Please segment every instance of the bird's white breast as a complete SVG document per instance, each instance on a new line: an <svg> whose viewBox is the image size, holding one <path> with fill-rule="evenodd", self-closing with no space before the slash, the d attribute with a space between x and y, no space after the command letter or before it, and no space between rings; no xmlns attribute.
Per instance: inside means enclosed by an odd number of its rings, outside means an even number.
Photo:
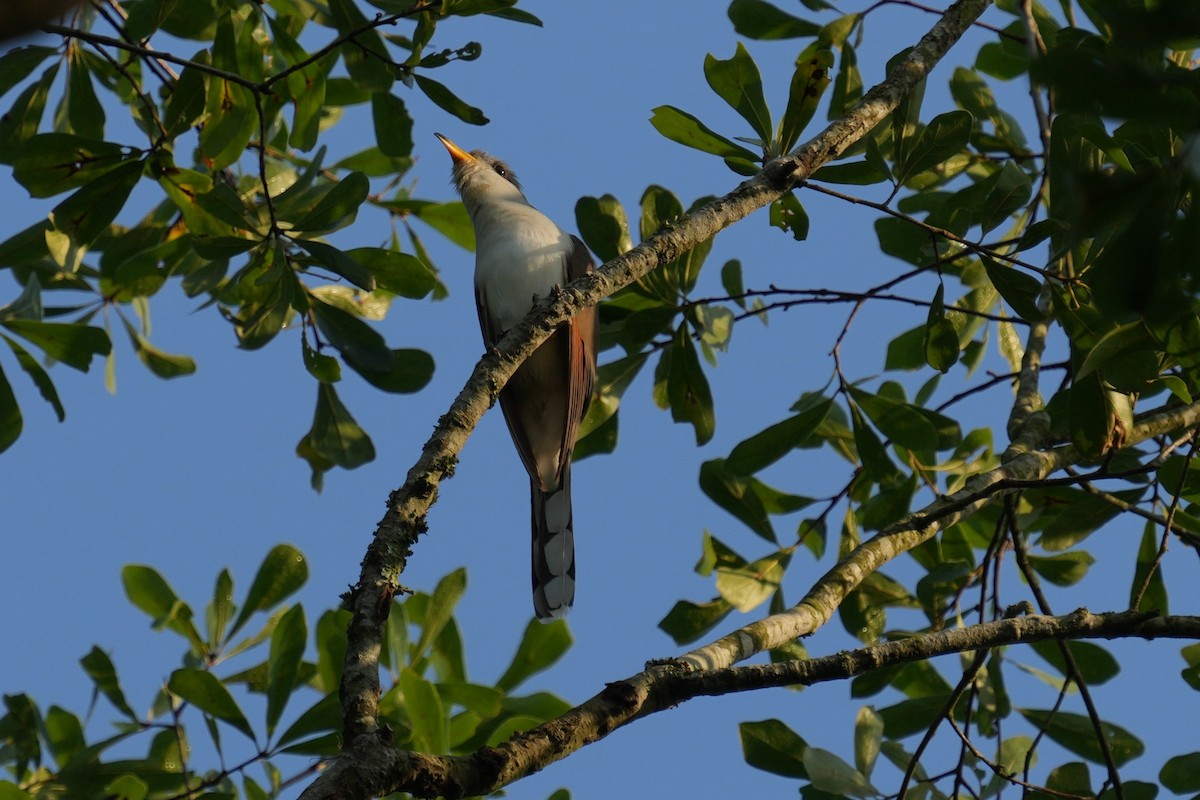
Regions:
<svg viewBox="0 0 1200 800"><path fill-rule="evenodd" d="M527 204L503 202L492 204L476 217L477 253L475 279L477 289L487 300L488 311L498 331L508 330L518 324L533 306L535 297L542 298L549 294L554 287L566 285L566 257L572 246L570 238L549 219Z"/></svg>

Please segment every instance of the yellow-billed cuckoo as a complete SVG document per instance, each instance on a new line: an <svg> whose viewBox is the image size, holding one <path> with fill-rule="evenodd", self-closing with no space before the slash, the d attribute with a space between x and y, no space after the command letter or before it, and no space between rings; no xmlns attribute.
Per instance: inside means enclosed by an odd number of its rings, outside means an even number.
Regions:
<svg viewBox="0 0 1200 800"><path fill-rule="evenodd" d="M580 421L587 409L595 377L595 308L589 306L557 330L517 370L500 393L499 401L516 448L531 480L533 549L532 553L533 603L538 618L544 620L565 615L574 600L575 572L569 461ZM441 134L436 134L453 160L453 181L470 215L476 235L475 299L484 341L489 348L525 317L536 301L593 269L593 262L584 245L530 205L511 170L503 162L478 150L467 153Z"/></svg>

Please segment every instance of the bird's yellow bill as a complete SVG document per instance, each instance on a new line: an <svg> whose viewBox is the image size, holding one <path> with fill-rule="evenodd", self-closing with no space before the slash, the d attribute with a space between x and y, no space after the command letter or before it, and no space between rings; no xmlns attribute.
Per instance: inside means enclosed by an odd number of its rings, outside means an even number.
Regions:
<svg viewBox="0 0 1200 800"><path fill-rule="evenodd" d="M435 133L435 135L445 147L455 164L474 161L475 157L468 152L462 149L449 139L440 133Z"/></svg>

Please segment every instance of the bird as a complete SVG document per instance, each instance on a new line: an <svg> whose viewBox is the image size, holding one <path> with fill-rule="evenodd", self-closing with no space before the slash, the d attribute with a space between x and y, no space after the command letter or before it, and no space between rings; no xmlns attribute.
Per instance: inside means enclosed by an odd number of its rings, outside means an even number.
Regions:
<svg viewBox="0 0 1200 800"><path fill-rule="evenodd" d="M564 616L572 606L575 593L575 566L571 484L571 455L581 421L589 405L596 374L596 308L591 306L580 310L549 337L518 368L499 394L499 403L520 459L529 475L531 487L533 605L537 618L545 623ZM536 302L594 269L593 259L581 239L567 233L528 202L513 171L503 161L480 150L467 152L441 134L435 134L450 154L453 184L471 217L476 239L475 290L477 311L485 346L491 350L507 331L519 324Z"/></svg>

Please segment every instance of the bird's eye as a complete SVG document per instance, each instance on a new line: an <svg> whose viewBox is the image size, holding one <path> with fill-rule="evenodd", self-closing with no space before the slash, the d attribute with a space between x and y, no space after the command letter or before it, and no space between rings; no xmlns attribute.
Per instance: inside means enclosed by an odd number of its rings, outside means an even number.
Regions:
<svg viewBox="0 0 1200 800"><path fill-rule="evenodd" d="M497 174L503 177L507 178L507 171L504 167L500 166L495 166L494 168Z"/></svg>

